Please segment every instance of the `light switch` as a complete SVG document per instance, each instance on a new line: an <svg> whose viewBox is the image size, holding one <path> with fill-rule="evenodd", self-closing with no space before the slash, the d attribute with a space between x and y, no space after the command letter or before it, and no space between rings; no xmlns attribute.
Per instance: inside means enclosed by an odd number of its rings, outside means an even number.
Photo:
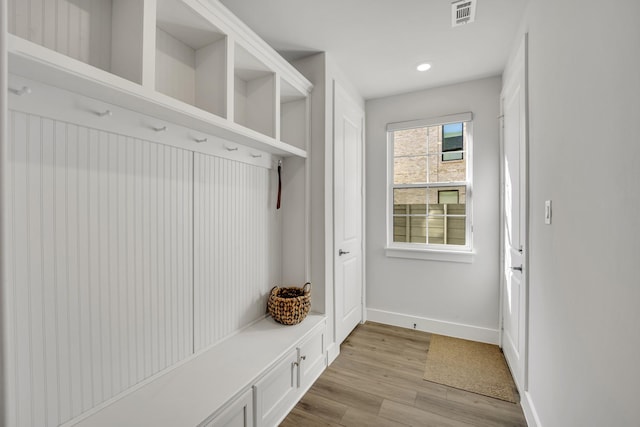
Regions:
<svg viewBox="0 0 640 427"><path fill-rule="evenodd" d="M551 224L552 211L551 209L552 203L551 205L551 200L546 200L545 203L545 224L549 225L550 224Z"/></svg>

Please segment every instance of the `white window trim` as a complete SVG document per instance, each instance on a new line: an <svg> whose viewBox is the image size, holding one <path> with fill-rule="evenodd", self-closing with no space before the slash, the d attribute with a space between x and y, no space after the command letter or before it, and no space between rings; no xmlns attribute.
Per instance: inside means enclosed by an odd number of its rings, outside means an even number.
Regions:
<svg viewBox="0 0 640 427"><path fill-rule="evenodd" d="M473 247L473 134L473 116L471 112L457 114L425 119L402 122L390 123L386 126L387 136L387 193L386 197L387 211L387 244L385 248L385 255L390 257L455 262L472 263L475 253ZM467 142L465 150L468 154L466 165L467 169L467 181L462 184L466 186L466 213L467 217L466 228L467 244L464 246L410 243L393 241L393 176L394 160L392 131L442 125L457 122L467 122ZM447 183L442 186L460 185L462 183Z"/></svg>

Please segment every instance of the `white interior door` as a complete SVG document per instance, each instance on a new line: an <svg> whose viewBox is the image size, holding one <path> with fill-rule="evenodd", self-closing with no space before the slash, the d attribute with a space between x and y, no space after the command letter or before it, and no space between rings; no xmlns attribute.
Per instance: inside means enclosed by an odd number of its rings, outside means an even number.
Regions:
<svg viewBox="0 0 640 427"><path fill-rule="evenodd" d="M336 343L340 344L363 318L363 289L362 214L363 210L362 171L363 133L364 112L346 93L339 85L335 83L334 90L334 254L335 314Z"/></svg>
<svg viewBox="0 0 640 427"><path fill-rule="evenodd" d="M503 227L503 258L502 317L503 322L502 337L502 345L505 356L520 390L526 389L527 316L528 299L527 280L527 182L526 178L527 154L526 37L521 44L512 62L508 65L505 75L501 101L503 120Z"/></svg>

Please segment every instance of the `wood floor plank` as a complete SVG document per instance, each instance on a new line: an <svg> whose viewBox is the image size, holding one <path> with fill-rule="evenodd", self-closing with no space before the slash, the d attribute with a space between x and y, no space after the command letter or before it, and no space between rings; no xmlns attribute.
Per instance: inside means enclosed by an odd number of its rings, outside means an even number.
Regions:
<svg viewBox="0 0 640 427"><path fill-rule="evenodd" d="M329 422L339 423L349 408L348 406L333 399L329 399L317 393L310 392L306 394L297 405L297 409L308 413L312 413L320 418Z"/></svg>
<svg viewBox="0 0 640 427"><path fill-rule="evenodd" d="M447 418L471 424L478 427L508 427L525 426L519 414L499 409L498 406L490 408L486 407L480 407L463 403L453 400L436 397L419 393L416 400L415 407ZM513 403L505 402L509 405L516 407Z"/></svg>
<svg viewBox="0 0 640 427"><path fill-rule="evenodd" d="M296 406L288 415L280 425L280 427L299 427L303 426L306 427L340 427L341 424L329 422L310 412L299 409Z"/></svg>
<svg viewBox="0 0 640 427"><path fill-rule="evenodd" d="M507 402L423 380L424 369L431 335L423 332L375 323L368 322L357 327L342 345L340 355L320 377L281 425L285 427L301 426L384 427L427 426L459 427L478 426L491 427L506 426L513 427L526 426L526 422L520 405Z"/></svg>
<svg viewBox="0 0 640 427"><path fill-rule="evenodd" d="M356 408L349 408L341 421L341 426L348 427L406 427L410 425L404 424L396 421L380 417L380 416L363 411Z"/></svg>
<svg viewBox="0 0 640 427"><path fill-rule="evenodd" d="M379 414L380 417L404 423L411 426L438 427L474 427L474 425L470 424L418 408L387 400L385 400L382 405Z"/></svg>
<svg viewBox="0 0 640 427"><path fill-rule="evenodd" d="M320 377L312 387L312 391L317 394L326 398L331 399L351 407L356 407L372 413L377 413L384 399L380 397L359 389L337 383L325 377Z"/></svg>
<svg viewBox="0 0 640 427"><path fill-rule="evenodd" d="M329 369L325 372L325 377L339 384L354 387L361 390L366 390L370 393L380 397L412 405L414 404L417 396L417 391L409 389L383 381L363 377L354 373L345 370Z"/></svg>

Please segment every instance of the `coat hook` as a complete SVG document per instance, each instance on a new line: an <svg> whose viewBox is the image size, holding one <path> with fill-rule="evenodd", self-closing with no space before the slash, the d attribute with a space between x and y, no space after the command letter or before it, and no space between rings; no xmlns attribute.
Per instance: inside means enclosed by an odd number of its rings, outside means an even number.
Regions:
<svg viewBox="0 0 640 427"><path fill-rule="evenodd" d="M254 158L261 158L262 156L262 154L251 154L251 157Z"/></svg>
<svg viewBox="0 0 640 427"><path fill-rule="evenodd" d="M112 116L112 111L107 109L108 110L106 110L102 112L96 112L96 116L97 115L100 117Z"/></svg>
<svg viewBox="0 0 640 427"><path fill-rule="evenodd" d="M238 147L229 147L225 146L225 149L228 151L237 151L238 149Z"/></svg>
<svg viewBox="0 0 640 427"><path fill-rule="evenodd" d="M152 131L153 130L156 132L163 132L167 130L167 126L165 125L166 126L158 127L152 127Z"/></svg>
<svg viewBox="0 0 640 427"><path fill-rule="evenodd" d="M10 89L8 90L16 95L21 96L27 94L27 95L31 93L33 91L27 86L23 86L19 89Z"/></svg>
<svg viewBox="0 0 640 427"><path fill-rule="evenodd" d="M202 143L207 142L208 138L204 137L206 138L194 138L195 142L200 143Z"/></svg>

